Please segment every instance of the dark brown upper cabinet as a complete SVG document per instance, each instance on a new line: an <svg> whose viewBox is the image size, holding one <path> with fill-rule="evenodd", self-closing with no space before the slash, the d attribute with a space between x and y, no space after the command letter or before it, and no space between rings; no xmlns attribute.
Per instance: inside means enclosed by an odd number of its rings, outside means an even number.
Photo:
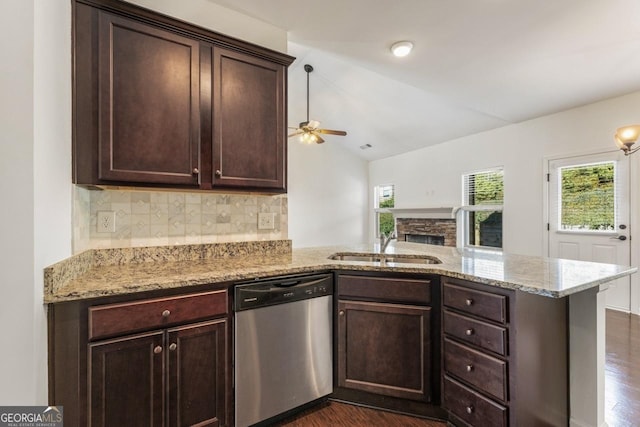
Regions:
<svg viewBox="0 0 640 427"><path fill-rule="evenodd" d="M198 184L200 144L199 137L199 45L197 41L124 18L99 11L98 77L99 91L99 132L98 137L99 179L106 180L175 184Z"/></svg>
<svg viewBox="0 0 640 427"><path fill-rule="evenodd" d="M213 184L233 187L252 187L285 190L285 157L286 121L284 105L285 93L284 80L285 68L271 62L226 49L213 48L213 165Z"/></svg>
<svg viewBox="0 0 640 427"><path fill-rule="evenodd" d="M74 0L74 13L73 180L76 184L92 186L143 186L198 189L221 189L272 192L286 192L286 94L287 66L295 59L290 56L203 29L118 0Z"/></svg>

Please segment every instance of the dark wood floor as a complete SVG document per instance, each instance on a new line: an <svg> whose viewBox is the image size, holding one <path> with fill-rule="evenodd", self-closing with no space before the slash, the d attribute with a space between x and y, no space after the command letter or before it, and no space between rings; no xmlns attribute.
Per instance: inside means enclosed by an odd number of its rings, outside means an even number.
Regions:
<svg viewBox="0 0 640 427"><path fill-rule="evenodd" d="M294 427L325 427L329 426L342 427L398 426L409 427L446 427L446 423L440 422L382 411L336 402L329 402L317 410L310 410L277 425L279 426Z"/></svg>
<svg viewBox="0 0 640 427"><path fill-rule="evenodd" d="M607 309L606 324L606 354L605 377L605 420L610 427L627 427L638 426L640 422L640 316L627 314Z"/></svg>
<svg viewBox="0 0 640 427"><path fill-rule="evenodd" d="M640 316L627 314L607 309L606 322L606 355L605 378L605 419L610 427L632 427L640 425ZM318 408L314 408L277 425L293 427L318 427L335 426L364 427L375 426L444 427L445 423L422 419L335 402L330 402Z"/></svg>

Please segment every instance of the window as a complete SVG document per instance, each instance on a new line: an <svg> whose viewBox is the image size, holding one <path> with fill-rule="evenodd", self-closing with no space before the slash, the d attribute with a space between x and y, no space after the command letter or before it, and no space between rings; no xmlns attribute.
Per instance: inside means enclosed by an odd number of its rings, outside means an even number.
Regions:
<svg viewBox="0 0 640 427"><path fill-rule="evenodd" d="M598 163L558 168L560 176L559 230L564 231L613 232L616 228L615 195L614 178L616 173L615 162Z"/></svg>
<svg viewBox="0 0 640 427"><path fill-rule="evenodd" d="M375 229L375 236L378 237L382 234L387 235L395 230L394 218L392 213L388 211L388 208L392 208L395 206L394 191L394 186L389 184L387 185L379 185L374 188Z"/></svg>
<svg viewBox="0 0 640 427"><path fill-rule="evenodd" d="M502 235L503 231L502 218L504 191L503 168L489 170L463 175L463 219L463 232L464 246L494 248L502 248Z"/></svg>

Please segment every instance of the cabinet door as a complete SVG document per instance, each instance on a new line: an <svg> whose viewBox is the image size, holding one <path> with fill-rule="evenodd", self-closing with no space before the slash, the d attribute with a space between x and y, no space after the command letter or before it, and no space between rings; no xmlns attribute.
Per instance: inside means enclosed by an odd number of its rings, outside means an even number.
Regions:
<svg viewBox="0 0 640 427"><path fill-rule="evenodd" d="M165 184L184 184L197 185L199 181L200 122L199 117L199 42L158 28L100 11L98 52L99 70L99 134L99 180Z"/></svg>
<svg viewBox="0 0 640 427"><path fill-rule="evenodd" d="M244 54L220 48L213 48L213 100L212 104L213 116L213 186L220 186L265 189L284 192L286 181L285 175L286 145L285 67Z"/></svg>
<svg viewBox="0 0 640 427"><path fill-rule="evenodd" d="M430 401L431 392L430 318L432 309L425 307L367 302L347 301L341 300L338 304L339 335L338 340L338 381L340 386L385 395L421 401Z"/></svg>
<svg viewBox="0 0 640 427"><path fill-rule="evenodd" d="M102 427L117 426L122 427L163 426L163 412L164 383L163 367L164 363L163 332L153 333L94 343L89 345L89 422L92 427Z"/></svg>
<svg viewBox="0 0 640 427"><path fill-rule="evenodd" d="M221 426L226 424L227 360L227 321L223 319L214 321L170 329L168 333L168 384L169 426Z"/></svg>

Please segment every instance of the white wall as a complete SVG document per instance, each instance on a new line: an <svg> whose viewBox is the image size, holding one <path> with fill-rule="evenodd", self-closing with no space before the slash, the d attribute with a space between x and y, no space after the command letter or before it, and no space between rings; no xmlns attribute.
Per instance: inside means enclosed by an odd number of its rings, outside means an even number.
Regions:
<svg viewBox="0 0 640 427"><path fill-rule="evenodd" d="M368 193L367 174L368 162L354 155L344 148L339 147L340 140L332 139L320 145L311 145L301 144L293 138L288 141L289 152L288 157L289 172L288 181L289 209L289 236L295 248L314 246L361 243L367 241L368 223Z"/></svg>
<svg viewBox="0 0 640 427"><path fill-rule="evenodd" d="M33 122L34 113L33 104L33 42L34 38L33 1L7 0L0 3L0 26L3 35L0 39L0 51L4 55L0 64L0 136L0 324L2 328L3 350L0 354L0 401L4 405L34 403L36 382L33 333L34 327L34 181L33 144L34 137Z"/></svg>
<svg viewBox="0 0 640 427"><path fill-rule="evenodd" d="M600 150L615 150L613 135L617 127L640 122L640 92L635 93L459 139L423 149L370 163L370 186L389 183L396 184L396 207L441 206L455 206L461 204L461 174L496 166L503 166L505 177L504 226L504 248L506 252L533 255L544 255L543 240L544 233L543 190L544 186L543 167L546 156L573 155ZM637 204L640 187L632 182L632 207ZM636 262L640 246L640 239L635 239L632 248L632 261ZM640 153L631 158L632 170L640 167ZM631 229L639 229L638 215L632 215ZM635 290L631 300L636 308L640 305Z"/></svg>
<svg viewBox="0 0 640 427"><path fill-rule="evenodd" d="M71 2L52 2L48 0L35 0L34 73L34 285L34 307L35 313L34 336L35 372L36 378L36 400L43 404L47 402L47 339L45 309L42 303L43 293L43 268L72 255L72 195L71 172L71 46L69 40L71 32Z"/></svg>
<svg viewBox="0 0 640 427"><path fill-rule="evenodd" d="M5 57L0 66L2 70L0 108L2 143L0 147L0 237L0 285L0 324L4 325L3 340L8 345L0 355L0 401L4 405L46 404L47 400L47 345L45 309L42 302L43 290L43 267L71 255L71 69L70 36L71 9L70 2L61 2L10 0L1 3L0 23L3 33L0 43Z"/></svg>

